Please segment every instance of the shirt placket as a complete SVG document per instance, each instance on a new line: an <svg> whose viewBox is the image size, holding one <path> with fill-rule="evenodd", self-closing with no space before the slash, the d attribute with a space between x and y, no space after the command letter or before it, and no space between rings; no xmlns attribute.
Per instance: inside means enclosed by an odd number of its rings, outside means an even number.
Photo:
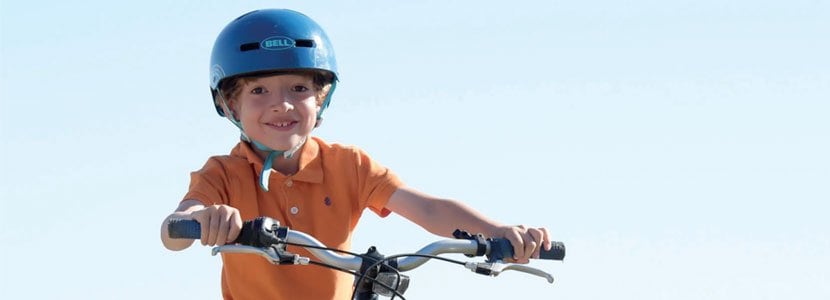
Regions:
<svg viewBox="0 0 830 300"><path fill-rule="evenodd" d="M292 191L295 189L295 182L290 176L283 181L282 185L282 189L286 205L285 207L286 211L286 216L292 219L296 219L301 212L301 208L297 200L291 195L296 194Z"/></svg>

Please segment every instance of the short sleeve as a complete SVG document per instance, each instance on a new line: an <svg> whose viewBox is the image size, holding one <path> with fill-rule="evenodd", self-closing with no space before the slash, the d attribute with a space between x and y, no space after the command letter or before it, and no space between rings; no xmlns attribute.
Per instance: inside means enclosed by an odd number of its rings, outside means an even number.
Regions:
<svg viewBox="0 0 830 300"><path fill-rule="evenodd" d="M204 205L229 204L229 184L228 175L225 168L218 158L212 157L206 163L200 170L191 173L191 181L188 191L182 200L195 200L199 201Z"/></svg>
<svg viewBox="0 0 830 300"><path fill-rule="evenodd" d="M403 185L401 181L391 170L371 159L367 153L360 149L356 149L357 167L358 177L361 183L359 193L359 199L361 199L363 205L382 217L389 215L391 211L385 208L391 196L397 189Z"/></svg>

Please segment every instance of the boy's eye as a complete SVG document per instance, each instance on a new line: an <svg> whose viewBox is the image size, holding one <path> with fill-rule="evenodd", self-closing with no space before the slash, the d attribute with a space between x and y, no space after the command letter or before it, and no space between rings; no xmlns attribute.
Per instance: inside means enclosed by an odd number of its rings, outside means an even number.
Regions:
<svg viewBox="0 0 830 300"><path fill-rule="evenodd" d="M293 87L292 86L292 91L297 92L305 92L309 90L306 86L298 85Z"/></svg>
<svg viewBox="0 0 830 300"><path fill-rule="evenodd" d="M253 94L261 94L265 93L265 91L262 87L258 87L251 90L252 95Z"/></svg>

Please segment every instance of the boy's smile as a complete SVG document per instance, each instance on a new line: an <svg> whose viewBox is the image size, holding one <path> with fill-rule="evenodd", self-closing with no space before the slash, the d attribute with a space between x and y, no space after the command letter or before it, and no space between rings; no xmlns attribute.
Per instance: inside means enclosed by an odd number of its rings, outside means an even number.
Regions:
<svg viewBox="0 0 830 300"><path fill-rule="evenodd" d="M276 121L274 122L267 122L266 125L280 131L285 131L289 130L295 126L298 122L294 121Z"/></svg>

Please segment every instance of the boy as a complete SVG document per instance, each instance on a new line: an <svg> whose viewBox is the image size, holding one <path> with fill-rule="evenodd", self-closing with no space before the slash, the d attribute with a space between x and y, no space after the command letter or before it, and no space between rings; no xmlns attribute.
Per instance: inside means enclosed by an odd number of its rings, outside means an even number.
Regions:
<svg viewBox="0 0 830 300"><path fill-rule="evenodd" d="M176 210L162 223L161 238L165 248L178 251L189 247L194 240L169 239L166 225L170 218L196 219L202 226L201 244L206 245L223 245L236 239L243 221L262 216L272 217L288 227L308 233L330 247L349 250L352 232L364 209L368 208L383 217L394 211L438 236L450 237L455 228L492 237L505 237L513 244L516 262L526 262L543 248L550 249L550 238L546 229L503 225L489 219L462 203L430 196L405 186L392 172L375 162L359 148L328 143L309 134L320 124L322 113L328 105L337 82L336 64L333 49L321 27L306 16L295 11L270 9L251 12L238 18L225 27L215 42L211 59L211 88L217 112L240 128L242 141L228 155L211 157L202 169L192 173L190 189ZM223 255L222 289L225 299L347 299L352 290L353 276L325 268L301 266L273 266L255 255ZM301 249L290 250L305 256L311 255Z"/></svg>

